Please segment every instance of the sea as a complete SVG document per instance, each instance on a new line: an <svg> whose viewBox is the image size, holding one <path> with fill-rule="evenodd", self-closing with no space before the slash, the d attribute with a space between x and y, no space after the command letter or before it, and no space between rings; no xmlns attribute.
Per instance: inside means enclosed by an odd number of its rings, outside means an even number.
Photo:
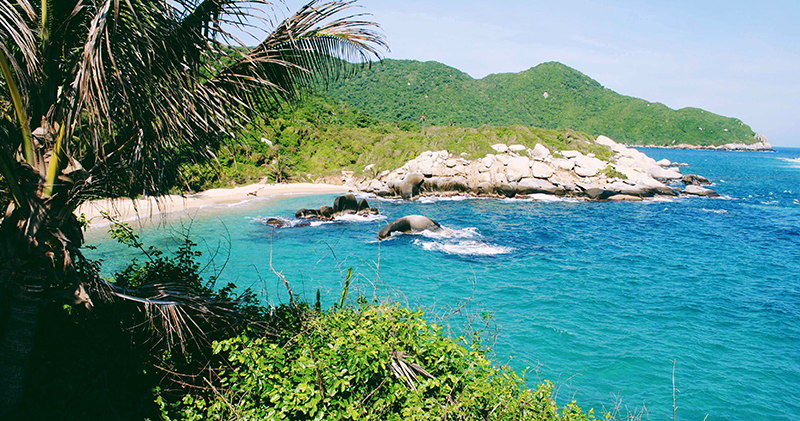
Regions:
<svg viewBox="0 0 800 421"><path fill-rule="evenodd" d="M293 218L296 209L331 205L336 195L266 197L231 205L212 206L190 213L180 213L139 226L137 231L146 244L174 251L187 230L202 252L206 275L219 274L218 286L230 282L257 292L265 304L277 305L289 299L282 278L286 279L296 294L312 302L319 289L325 306L339 299L348 268L354 269L348 298L365 297L425 309L430 320L454 336L479 330L497 362L525 372L530 387L546 378L553 382L559 405L573 401L597 414L617 408L619 420L630 414L653 420L673 419L686 420L800 420L800 148L777 148L777 153L640 149L651 157L689 164L680 171L708 177L720 198L690 197L652 199L633 203L597 202L541 196L530 199L424 199L407 202L364 196L382 215L368 218L353 216L334 222L303 225ZM103 276L110 276L137 255L137 251L115 243L101 227L86 232L89 257L103 261ZM443 225L442 231L399 235L378 243L375 235L387 222L412 213L428 216ZM265 223L268 218L281 218L287 226L279 229Z"/></svg>

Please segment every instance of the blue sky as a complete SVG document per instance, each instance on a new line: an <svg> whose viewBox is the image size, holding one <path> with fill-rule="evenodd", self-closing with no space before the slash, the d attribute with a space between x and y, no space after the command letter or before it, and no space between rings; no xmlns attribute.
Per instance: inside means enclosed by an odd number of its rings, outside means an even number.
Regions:
<svg viewBox="0 0 800 421"><path fill-rule="evenodd" d="M767 137L774 146L800 146L800 26L797 22L800 11L800 1L680 0L665 1L623 0L602 2L579 0L508 1L437 0L361 0L362 10L372 14L372 20L381 24L390 46L389 58L439 61L479 78L491 73L518 72L547 61L559 61L582 72L618 93L663 103L672 108L692 106L740 119ZM286 0L286 7L296 11L305 1Z"/></svg>

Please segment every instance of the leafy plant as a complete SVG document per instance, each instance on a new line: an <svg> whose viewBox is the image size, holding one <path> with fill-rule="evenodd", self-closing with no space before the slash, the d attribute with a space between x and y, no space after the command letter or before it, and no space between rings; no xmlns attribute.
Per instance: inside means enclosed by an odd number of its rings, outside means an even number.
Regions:
<svg viewBox="0 0 800 421"><path fill-rule="evenodd" d="M302 325L296 334L279 338L243 335L215 343L214 352L228 361L214 372L219 386L186 394L177 406L162 405L165 418L222 420L235 419L378 419L383 420L432 419L482 420L486 419L587 420L594 418L591 412L582 412L573 402L559 409L552 397L552 385L546 381L531 391L524 386L524 378L505 366L496 367L486 357L487 349L479 342L466 343L463 338L452 340L442 335L442 327L426 322L421 311L414 311L395 305L370 304L361 298L356 305L338 306L318 314L305 309L302 314Z"/></svg>

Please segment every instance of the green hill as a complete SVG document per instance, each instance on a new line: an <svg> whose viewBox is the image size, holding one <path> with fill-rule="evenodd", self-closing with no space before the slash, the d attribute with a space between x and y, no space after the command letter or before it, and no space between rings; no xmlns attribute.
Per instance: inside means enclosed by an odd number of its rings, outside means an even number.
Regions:
<svg viewBox="0 0 800 421"><path fill-rule="evenodd" d="M578 71L557 62L544 63L520 73L493 74L478 80L458 70L440 63L399 60L387 60L329 86L328 95L381 120L400 122L405 121L439 126L454 125L469 127L522 125L557 130L572 129L595 135L603 134L628 144L669 146L682 143L696 145L720 145L730 143L756 143L755 132L740 120L722 116L695 108L671 109L664 105L618 94Z"/></svg>

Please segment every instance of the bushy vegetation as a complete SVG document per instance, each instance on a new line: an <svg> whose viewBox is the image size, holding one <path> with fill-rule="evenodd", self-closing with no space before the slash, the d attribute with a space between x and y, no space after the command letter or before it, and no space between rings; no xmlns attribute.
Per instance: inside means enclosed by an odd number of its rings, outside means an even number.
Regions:
<svg viewBox="0 0 800 421"><path fill-rule="evenodd" d="M280 338L239 336L214 344L214 352L225 356L226 363L218 368L220 389L187 394L174 410L178 419L193 420L264 419L315 420L371 419L380 420L474 420L497 419L532 420L586 420L594 417L583 412L573 403L559 408L552 397L552 385L546 381L533 390L526 388L524 378L505 366L496 367L486 357L487 351L476 337L472 342L444 337L440 327L426 323L422 311L414 311L392 304L378 305L361 300L359 305L336 307L319 313L306 307L297 332L285 332L288 336Z"/></svg>
<svg viewBox="0 0 800 421"><path fill-rule="evenodd" d="M725 117L696 108L671 109L662 104L617 94L582 73L557 62L544 63L520 73L494 74L477 81L464 73L440 63L399 60L386 60L330 87L329 95L358 109L365 110L382 120L415 123L422 120L431 125L454 125L477 128L484 125L501 126L521 125L556 130L578 130L594 136L604 134L624 143L667 146L675 144L718 145L737 142L756 143L753 130L738 119Z"/></svg>

